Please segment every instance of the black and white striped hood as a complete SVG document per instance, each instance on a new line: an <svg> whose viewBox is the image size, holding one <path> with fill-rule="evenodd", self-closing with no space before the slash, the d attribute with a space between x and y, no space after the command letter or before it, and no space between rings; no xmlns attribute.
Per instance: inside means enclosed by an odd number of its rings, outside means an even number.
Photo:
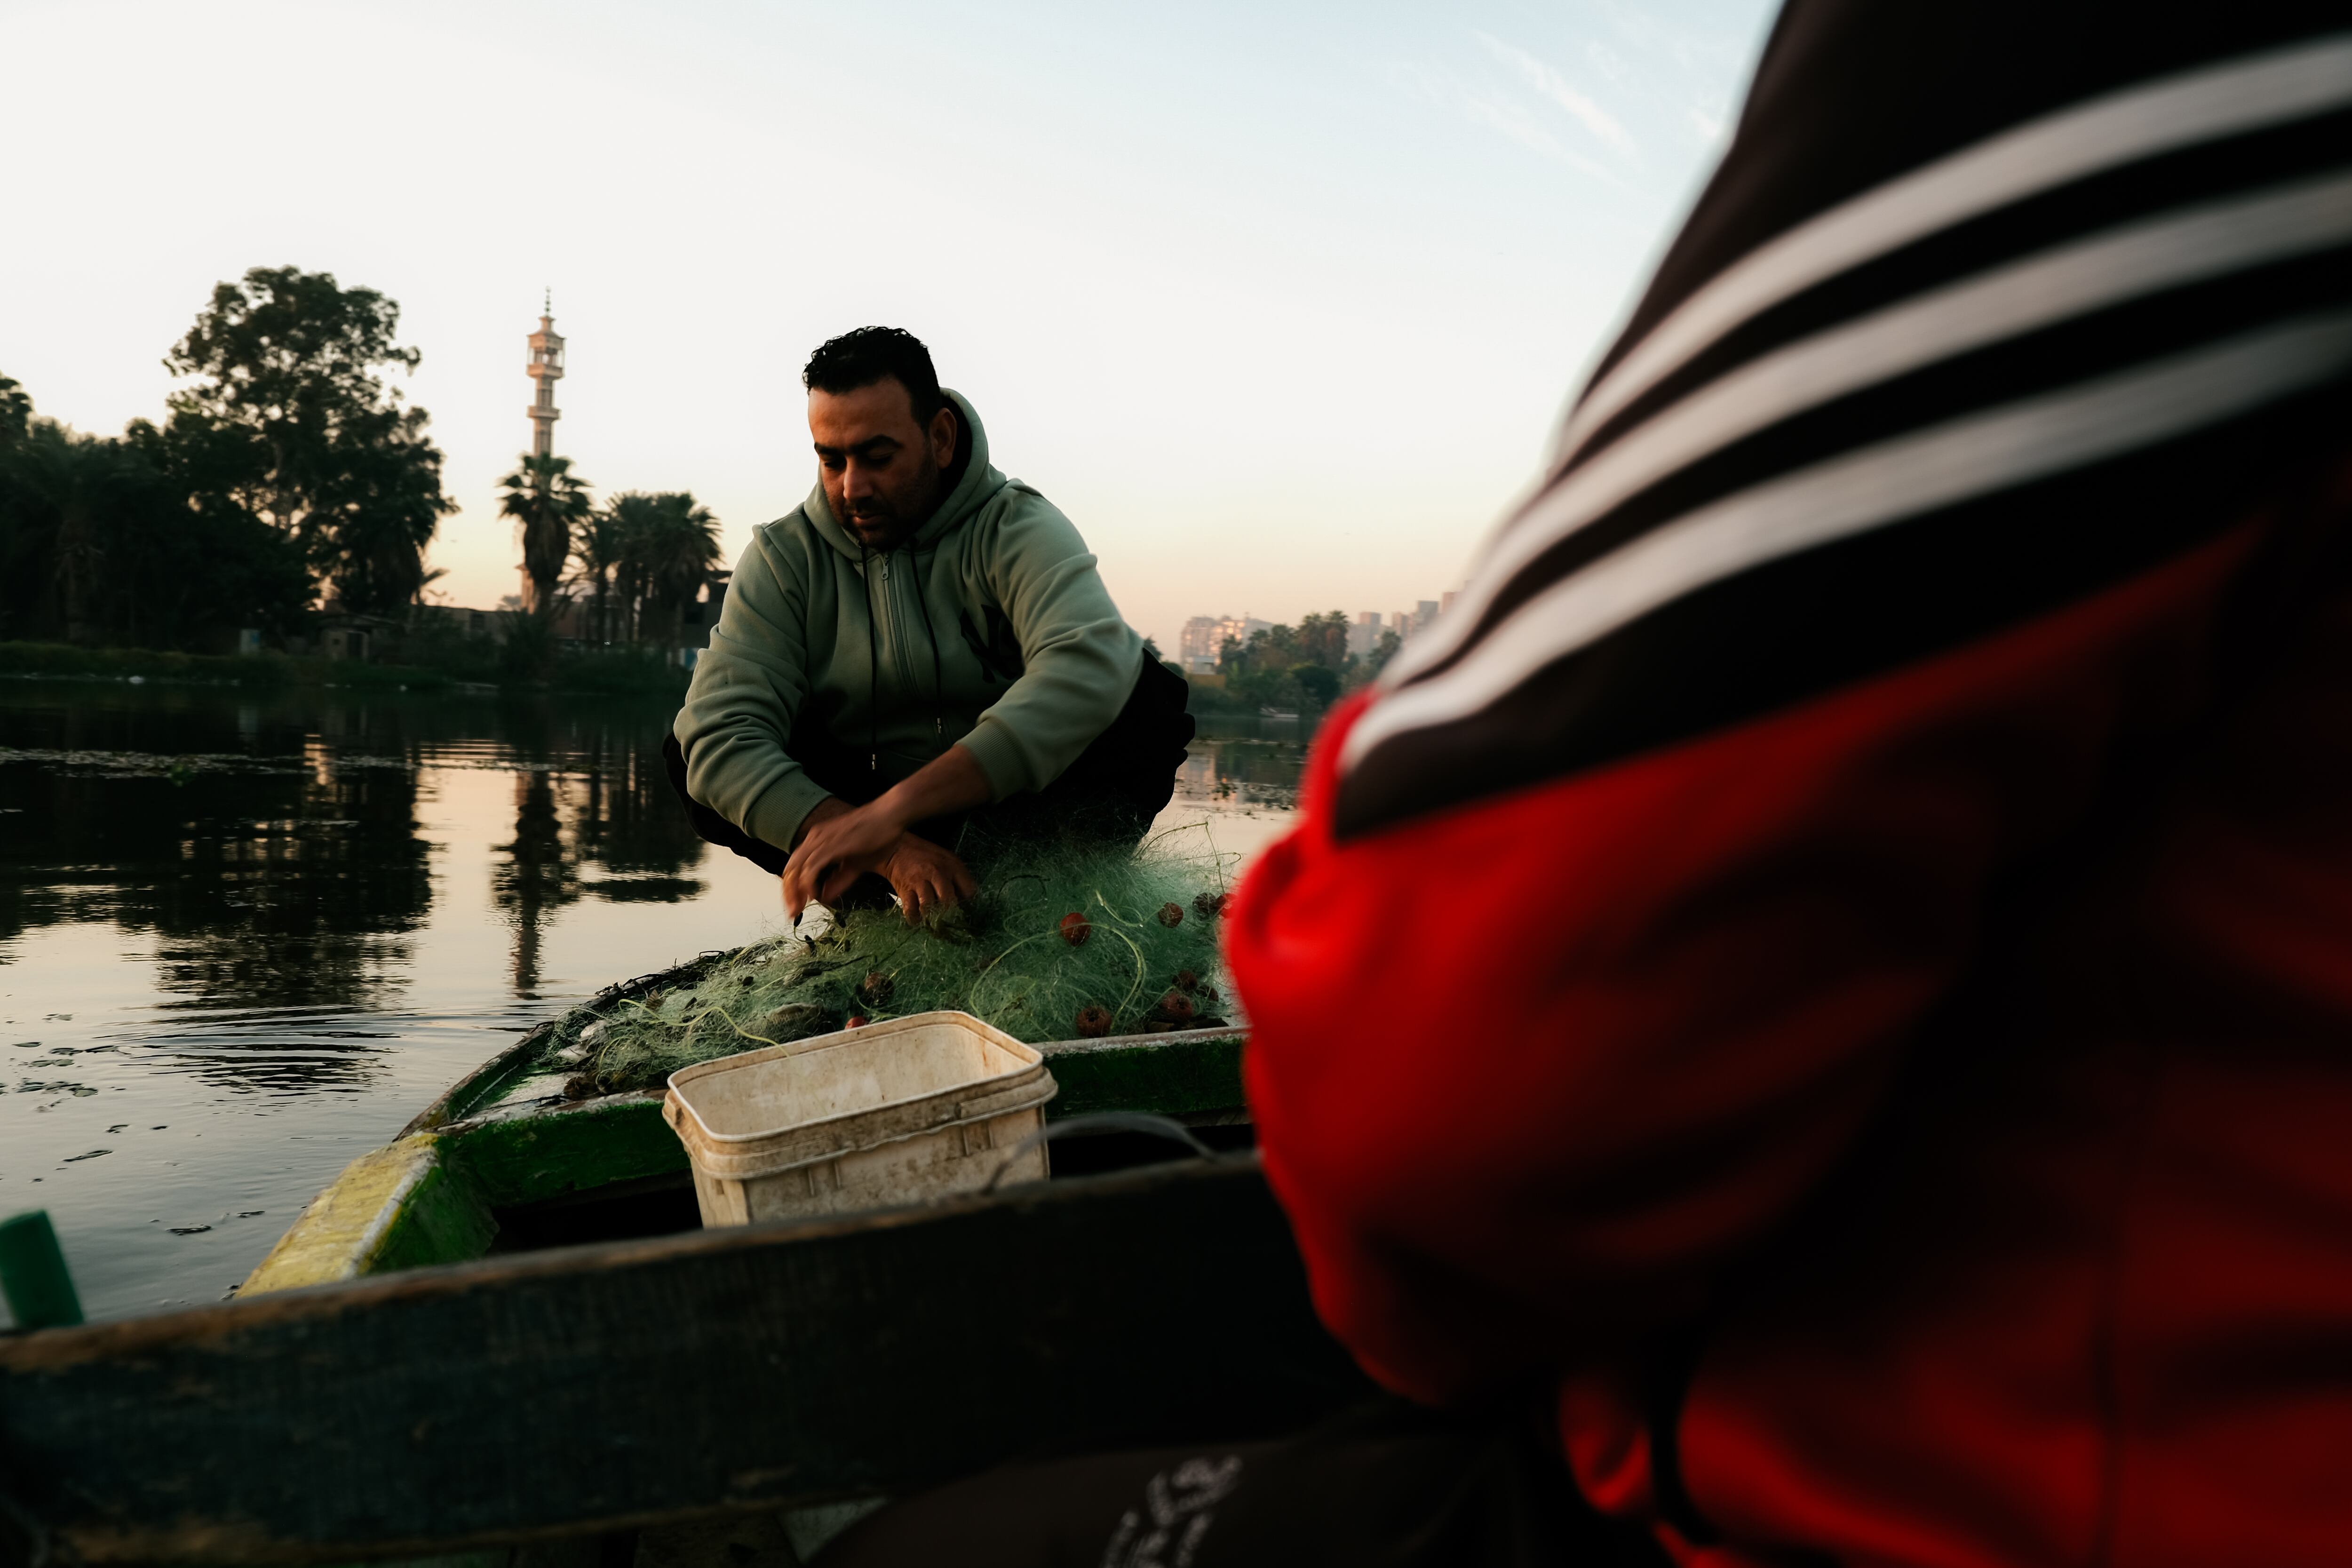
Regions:
<svg viewBox="0 0 2352 1568"><path fill-rule="evenodd" d="M1495 533L1450 616L1411 643L1345 740L1335 824L1344 836L1568 773L1718 728L1973 638L2128 576L2232 523L2293 466L2352 437L2352 22L2344 5L2070 5L1795 0L1778 23L1732 148L1622 335L1562 425L1544 481Z"/></svg>

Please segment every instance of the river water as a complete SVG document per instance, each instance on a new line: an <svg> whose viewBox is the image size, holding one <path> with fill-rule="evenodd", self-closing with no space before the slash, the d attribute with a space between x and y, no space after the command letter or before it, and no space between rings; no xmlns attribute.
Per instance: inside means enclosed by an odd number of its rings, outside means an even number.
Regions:
<svg viewBox="0 0 2352 1568"><path fill-rule="evenodd" d="M142 682L0 679L0 1215L36 1206L51 1212L89 1317L113 1318L221 1299L252 1268L314 1193L516 1033L614 981L756 939L782 925L775 879L692 835L662 775L657 746L672 709L642 701L290 692ZM1243 723L1195 742L1162 826L1209 820L1218 848L1245 856L1283 829L1304 751L1295 727Z"/></svg>

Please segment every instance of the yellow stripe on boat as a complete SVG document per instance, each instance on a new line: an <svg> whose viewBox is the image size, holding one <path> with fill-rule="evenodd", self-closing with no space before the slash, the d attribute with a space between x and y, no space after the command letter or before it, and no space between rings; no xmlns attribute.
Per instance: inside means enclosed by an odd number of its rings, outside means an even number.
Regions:
<svg viewBox="0 0 2352 1568"><path fill-rule="evenodd" d="M469 1185L456 1179L442 1163L439 1135L420 1132L360 1157L320 1194L240 1287L239 1296L340 1281L379 1271L478 1256L497 1226Z"/></svg>

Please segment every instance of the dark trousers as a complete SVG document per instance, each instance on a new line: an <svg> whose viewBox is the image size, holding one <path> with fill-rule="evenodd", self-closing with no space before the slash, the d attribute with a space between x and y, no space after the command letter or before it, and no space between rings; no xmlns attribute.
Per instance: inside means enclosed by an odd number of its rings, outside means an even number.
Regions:
<svg viewBox="0 0 2352 1568"><path fill-rule="evenodd" d="M917 824L913 830L977 863L1026 842L1134 846L1172 796L1175 774L1196 729L1186 709L1187 684L1148 656L1119 714L1066 770L1042 791L1021 794L962 816ZM792 755L822 788L852 805L866 804L889 787L867 764L867 758L813 725L803 725L787 742ZM755 839L688 793L685 753L672 733L664 737L664 756L669 778L699 836L780 875L789 849Z"/></svg>
<svg viewBox="0 0 2352 1568"><path fill-rule="evenodd" d="M1576 1493L1538 1408L1453 1415L1382 1399L1288 1439L1132 1451L1003 1468L892 1505L859 1522L817 1556L814 1568L872 1568L953 1563L959 1568L1667 1568L1664 1553L1645 1531L1598 1517Z"/></svg>

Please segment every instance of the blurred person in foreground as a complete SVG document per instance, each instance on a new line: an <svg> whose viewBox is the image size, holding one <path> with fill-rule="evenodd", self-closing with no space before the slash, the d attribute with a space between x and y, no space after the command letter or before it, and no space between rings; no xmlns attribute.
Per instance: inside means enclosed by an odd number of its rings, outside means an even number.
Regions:
<svg viewBox="0 0 2352 1568"><path fill-rule="evenodd" d="M734 572L719 623L665 748L671 776L702 835L781 876L784 904L794 921L812 899L835 903L866 878L872 898L897 897L910 922L968 898L975 889L964 851L1044 841L1133 844L1169 799L1192 730L1183 682L1153 658L1117 610L1076 529L1042 493L992 468L985 432L970 401L940 385L928 348L903 330L867 326L820 344L803 373L819 482L796 510L758 531Z"/></svg>
<svg viewBox="0 0 2352 1568"><path fill-rule="evenodd" d="M1321 1317L1398 1403L1301 1436L1014 1469L874 1517L832 1562L916 1562L956 1510L1001 1523L961 1563L1832 1563L1952 1566L2352 1562L2352 30L2343 5L1793 1L1778 20L1725 162L1559 434L1542 486L1486 545L1467 592L1317 743L1304 826L1253 868L1228 939L1254 1030L1245 1068L1268 1178L1293 1222ZM1449 913L1402 929L1400 901L1435 894Z"/></svg>

